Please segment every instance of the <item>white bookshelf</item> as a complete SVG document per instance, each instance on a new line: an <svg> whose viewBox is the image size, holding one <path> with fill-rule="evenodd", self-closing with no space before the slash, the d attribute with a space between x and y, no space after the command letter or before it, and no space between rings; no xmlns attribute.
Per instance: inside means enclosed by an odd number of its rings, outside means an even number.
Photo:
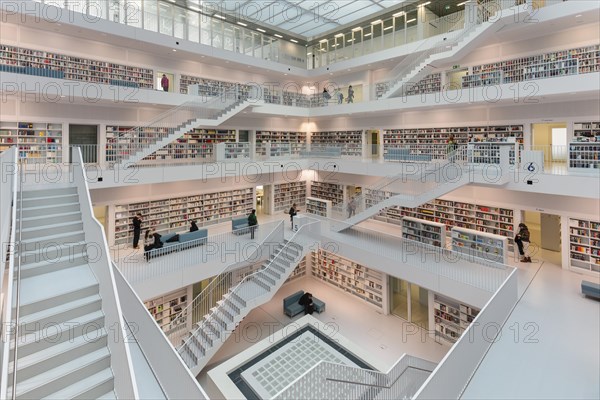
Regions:
<svg viewBox="0 0 600 400"><path fill-rule="evenodd" d="M237 140L236 130L220 129L212 129L196 128L180 137L152 154L144 158L144 161L155 160L181 160L205 158L212 158L217 155L217 145L223 143L235 143ZM245 157L249 158L249 148L240 142L239 150ZM229 158L223 149L223 154L219 155L225 158Z"/></svg>
<svg viewBox="0 0 600 400"><path fill-rule="evenodd" d="M573 125L573 133L574 141L579 142L600 142L600 121L595 121L593 122L575 122Z"/></svg>
<svg viewBox="0 0 600 400"><path fill-rule="evenodd" d="M517 153L517 144L514 142L478 142L476 143L469 143L467 146L467 161L471 164L493 164L497 165L501 164L501 154L503 148L508 148L509 163L514 166L515 162L515 158Z"/></svg>
<svg viewBox="0 0 600 400"><path fill-rule="evenodd" d="M298 207L305 208L307 195L307 181L291 181L293 182L282 183L273 185L273 202L274 212L283 211L287 213L292 205L292 204L296 203Z"/></svg>
<svg viewBox="0 0 600 400"><path fill-rule="evenodd" d="M569 145L569 169L584 172L592 172L596 173L600 172L600 142L571 142Z"/></svg>
<svg viewBox="0 0 600 400"><path fill-rule="evenodd" d="M436 337L450 344L455 343L472 322L479 313L479 309L452 299L440 295L436 293L434 296L434 318Z"/></svg>
<svg viewBox="0 0 600 400"><path fill-rule="evenodd" d="M325 147L329 146L334 147L342 147L341 152L341 156L347 156L362 157L362 142L363 130L358 130L356 131L331 131L313 132L311 136L311 144L321 147Z"/></svg>
<svg viewBox="0 0 600 400"><path fill-rule="evenodd" d="M312 275L316 278L363 300L381 310L384 308L385 290L385 285L386 279L385 274L362 265L320 248L318 251L311 253L311 265Z"/></svg>
<svg viewBox="0 0 600 400"><path fill-rule="evenodd" d="M180 313L187 307L189 299L188 287L166 294L144 302L145 306L161 328L161 329L166 330L171 322ZM185 318L179 319L177 323L187 323L187 314Z"/></svg>
<svg viewBox="0 0 600 400"><path fill-rule="evenodd" d="M234 217L248 215L254 207L254 188L244 188L235 190L200 194L180 197L166 198L120 205L115 206L114 224L115 230L114 241L115 245L131 243L133 239L133 228L130 220L138 213L143 217L142 230L153 227L160 233L183 231L189 228L190 220L196 220L198 227L227 221Z"/></svg>
<svg viewBox="0 0 600 400"><path fill-rule="evenodd" d="M452 245L452 250L457 252L484 259L501 263L506 264L508 260L508 242L506 237L501 236L464 228L453 227L451 231Z"/></svg>
<svg viewBox="0 0 600 400"><path fill-rule="evenodd" d="M344 185L332 183L317 181L311 181L311 185L310 192L311 196L314 197L325 200L330 200L334 204L343 204L344 198Z"/></svg>
<svg viewBox="0 0 600 400"><path fill-rule="evenodd" d="M569 221L569 245L570 251L569 259L570 265L573 269L589 271L600 273L600 221L570 218Z"/></svg>
<svg viewBox="0 0 600 400"><path fill-rule="evenodd" d="M43 122L30 122L20 121L16 122L0 121L0 152L7 150L13 146L18 146L18 156L21 162L28 163L62 163L63 147L62 124Z"/></svg>
<svg viewBox="0 0 600 400"><path fill-rule="evenodd" d="M426 244L438 247L446 247L446 228L445 224L432 222L409 217L404 217L402 220L402 237L406 239L420 242Z"/></svg>
<svg viewBox="0 0 600 400"><path fill-rule="evenodd" d="M320 216L324 217L329 218L331 217L332 209L332 204L330 200L323 200L318 198L310 197L306 197L306 213Z"/></svg>

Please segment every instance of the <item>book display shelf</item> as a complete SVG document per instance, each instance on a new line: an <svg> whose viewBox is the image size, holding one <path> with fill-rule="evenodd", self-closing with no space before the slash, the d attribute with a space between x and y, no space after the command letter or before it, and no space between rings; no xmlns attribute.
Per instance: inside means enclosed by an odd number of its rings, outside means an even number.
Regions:
<svg viewBox="0 0 600 400"><path fill-rule="evenodd" d="M267 153L267 149L261 144L270 143L269 157L275 157L281 155L287 155L291 154L298 155L300 150L306 147L307 139L306 132L280 131L257 131L256 134L257 154L265 156Z"/></svg>
<svg viewBox="0 0 600 400"><path fill-rule="evenodd" d="M311 100L310 95L296 92L283 91L283 100L282 104L290 106L305 107L307 108L311 107Z"/></svg>
<svg viewBox="0 0 600 400"><path fill-rule="evenodd" d="M307 181L293 181L290 182L273 185L274 212L284 211L286 214L292 206L295 202L297 206L304 208L306 203L307 195Z"/></svg>
<svg viewBox="0 0 600 400"><path fill-rule="evenodd" d="M526 81L571 75L596 72L600 71L600 45L589 46L558 51L481 65L472 67L472 75L463 76L463 87L469 87Z"/></svg>
<svg viewBox="0 0 600 400"><path fill-rule="evenodd" d="M600 222L596 221L579 219L569 219L569 231L570 255L569 259L571 267L577 270L582 270L600 273Z"/></svg>
<svg viewBox="0 0 600 400"><path fill-rule="evenodd" d="M441 89L441 73L429 74L415 85L409 86L408 85L408 89L404 95L406 96L439 92ZM381 82L377 83L376 82L375 91L376 98L381 98L389 88L389 82Z"/></svg>
<svg viewBox="0 0 600 400"><path fill-rule="evenodd" d="M569 169L580 171L593 172L600 172L600 142L571 142L569 145Z"/></svg>
<svg viewBox="0 0 600 400"><path fill-rule="evenodd" d="M342 147L341 152L342 156L347 156L362 157L362 139L363 133L362 129L357 131L335 131L313 132L311 136L311 144L315 145L315 147L325 147L329 146L334 147Z"/></svg>
<svg viewBox="0 0 600 400"><path fill-rule="evenodd" d="M0 45L0 71L10 72L41 76L46 76L54 78L89 82L101 84L151 89L154 89L154 73L152 69L143 68L78 57L55 53L12 46Z"/></svg>
<svg viewBox="0 0 600 400"><path fill-rule="evenodd" d="M149 145L155 143L158 136L161 136L169 133L169 128L159 127L145 127L123 126L106 126L106 161L111 162L117 161L120 156L125 156L129 155L131 151L132 139L136 138L136 143ZM152 155L144 159L156 159Z"/></svg>
<svg viewBox="0 0 600 400"><path fill-rule="evenodd" d="M574 123L573 127L573 131L574 141L579 142L600 142L600 121L596 121L594 122L578 122Z"/></svg>
<svg viewBox="0 0 600 400"><path fill-rule="evenodd" d="M508 250L513 252L514 240L515 210L501 207L441 199L435 199L416 208L399 207L398 206L387 208L373 218L387 223L402 224L402 219L406 217L439 223L446 225L446 230L451 230L454 226L502 236L508 239ZM392 193L383 191L373 191L367 189L366 201L367 207L371 204L375 204L392 196Z"/></svg>
<svg viewBox="0 0 600 400"><path fill-rule="evenodd" d="M138 212L143 217L142 230L153 227L160 233L176 231L183 231L188 229L191 220L196 220L198 227L227 221L235 217L248 215L254 207L254 188L245 188L236 190L208 193L147 201L116 206L114 220L115 232L114 245L131 243L133 239L133 228L131 223L132 219Z"/></svg>
<svg viewBox="0 0 600 400"><path fill-rule="evenodd" d="M302 277L306 276L307 272L307 259L310 259L310 255L308 255L304 257L303 258L292 272L284 283L284 284L295 280Z"/></svg>
<svg viewBox="0 0 600 400"><path fill-rule="evenodd" d="M340 184L331 183L318 181L311 181L311 185L310 192L311 196L320 199L326 200L330 200L333 205L342 204L344 197L344 186Z"/></svg>
<svg viewBox="0 0 600 400"><path fill-rule="evenodd" d="M187 287L179 290L144 302L145 306L161 328L166 331L174 317L186 308L188 304L188 298ZM187 322L187 318L178 319L178 323L184 324Z"/></svg>
<svg viewBox="0 0 600 400"><path fill-rule="evenodd" d="M509 164L514 165L515 163L515 158L517 151L516 143L504 142L476 142L476 143L467 143L467 162L471 164L493 164L497 165L501 164L501 149L504 147L508 147Z"/></svg>
<svg viewBox="0 0 600 400"><path fill-rule="evenodd" d="M306 197L306 213L324 217L330 218L332 214L332 204L330 200L323 200L318 198L310 197Z"/></svg>
<svg viewBox="0 0 600 400"><path fill-rule="evenodd" d="M440 295L436 293L434 296L434 316L436 337L445 341L450 344L455 343L479 313L480 309L470 306L449 298Z"/></svg>
<svg viewBox="0 0 600 400"><path fill-rule="evenodd" d="M457 227L453 227L451 231L452 245L452 250L461 253L495 262L506 264L508 259L508 242L506 237L464 228Z"/></svg>
<svg viewBox="0 0 600 400"><path fill-rule="evenodd" d="M432 222L409 217L402 217L402 237L406 239L415 241L437 247L446 247L446 228L445 224Z"/></svg>
<svg viewBox="0 0 600 400"><path fill-rule="evenodd" d="M311 268L313 276L345 292L357 297L374 306L379 310L383 309L384 296L384 287L386 280L385 274L349 260L323 249L311 253Z"/></svg>
<svg viewBox="0 0 600 400"><path fill-rule="evenodd" d="M196 128L180 137L161 149L143 159L144 161L153 160L193 159L204 158L212 158L216 151L215 145L219 143L233 143L237 141L236 130L212 129L206 129ZM248 147L240 147L240 151L245 153L249 158Z"/></svg>
<svg viewBox="0 0 600 400"><path fill-rule="evenodd" d="M180 94L194 94L200 96L211 97L220 95L223 91L235 89L237 86L240 91L240 95L246 96L247 98L251 91L251 86L233 82L228 82L210 79L194 76L182 74L180 77ZM188 87L191 85L198 85L199 89L198 93L188 93Z"/></svg>
<svg viewBox="0 0 600 400"><path fill-rule="evenodd" d="M7 150L12 146L18 146L18 156L21 162L28 163L61 163L63 150L62 143L62 124L39 122L8 122L2 121L0 124L0 152Z"/></svg>
<svg viewBox="0 0 600 400"><path fill-rule="evenodd" d="M430 154L434 158L446 157L446 145L449 137L453 135L458 145L464 145L471 141L485 142L492 143L513 141L522 145L524 137L523 125L493 125L491 126L463 127L429 128L407 129L386 129L383 134L384 154L387 154L388 148L417 147L420 154ZM438 146L430 146L433 144Z"/></svg>

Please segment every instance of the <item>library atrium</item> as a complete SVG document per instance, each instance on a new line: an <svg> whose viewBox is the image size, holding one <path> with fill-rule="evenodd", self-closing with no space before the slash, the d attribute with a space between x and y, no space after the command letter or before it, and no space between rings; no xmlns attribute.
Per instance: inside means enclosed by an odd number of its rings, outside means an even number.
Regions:
<svg viewBox="0 0 600 400"><path fill-rule="evenodd" d="M599 399L600 395L600 2L589 0L0 0L0 239L2 255L1 296L0 398L15 399Z"/></svg>

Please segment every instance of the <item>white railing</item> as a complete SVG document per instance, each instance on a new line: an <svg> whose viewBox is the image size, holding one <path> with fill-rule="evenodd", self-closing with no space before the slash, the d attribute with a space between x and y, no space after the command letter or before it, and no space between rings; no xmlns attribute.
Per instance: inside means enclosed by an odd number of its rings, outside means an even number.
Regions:
<svg viewBox="0 0 600 400"><path fill-rule="evenodd" d="M72 164L72 170L73 182L77 189L79 198L82 221L85 228L85 238L88 257L88 263L99 284L99 293L102 298L102 310L104 314L106 326L110 328L116 336L116 340L109 340L107 345L111 354L111 368L113 372L115 394L120 398L138 398L136 381L129 349L124 339L128 337L126 329L123 324L123 316L111 264L108 246L103 226L95 219L83 164L81 152L76 149L76 156L77 162Z"/></svg>
<svg viewBox="0 0 600 400"><path fill-rule="evenodd" d="M237 263L245 261L240 255L242 251L251 254L253 250L257 248L260 241L266 240L281 222L271 222L260 225L255 234L255 240L251 240L248 235L241 236L230 232L223 233L151 250L143 253L130 253L124 256L120 256L117 250L113 251L113 257L122 274L126 277L129 283L134 284L151 279L155 279L175 273L181 273L190 268L194 268L211 263Z"/></svg>
<svg viewBox="0 0 600 400"><path fill-rule="evenodd" d="M518 299L517 282L517 273L516 268L507 276L502 284L446 355L413 398L418 399L456 399L460 398L465 388L489 349L496 340L501 331L500 329L508 318Z"/></svg>
<svg viewBox="0 0 600 400"><path fill-rule="evenodd" d="M8 381L9 374L10 344L16 333L12 324L13 300L13 286L15 266L15 252L17 240L16 236L17 208L17 194L20 190L17 151L16 146L0 154L0 163L3 172L0 181L0 249L1 265L0 288L4 288L3 280L6 274L7 283L0 310L1 314L0 323L1 323L0 332L2 336L0 351L0 396L8 398L12 396L7 393L8 387L14 384Z"/></svg>
<svg viewBox="0 0 600 400"><path fill-rule="evenodd" d="M288 385L273 397L273 399L368 399L382 398L387 399L407 399L413 396L436 366L436 364L422 359L404 354L387 372L383 372L322 361L317 364Z"/></svg>
<svg viewBox="0 0 600 400"><path fill-rule="evenodd" d="M233 272L242 268L247 264L251 265L263 262L273 255L274 251L278 245L282 244L284 239L284 222L276 222L278 223L265 224L270 226L261 225L259 230L269 233L257 246L253 245L249 250L239 249L236 262L229 265L213 278L210 282L193 300L189 305L175 316L171 318L171 321L165 330L167 336L174 346L179 346L192 329L192 325L200 321L232 287L240 282L233 282Z"/></svg>
<svg viewBox="0 0 600 400"><path fill-rule="evenodd" d="M153 374L163 393L157 394L156 398L179 399L209 399L206 394L177 354L173 347L147 310L137 295L113 263L112 269L121 302L124 317L130 328L131 334L128 341L131 345L139 347ZM144 379L144 384L149 387L153 387Z"/></svg>

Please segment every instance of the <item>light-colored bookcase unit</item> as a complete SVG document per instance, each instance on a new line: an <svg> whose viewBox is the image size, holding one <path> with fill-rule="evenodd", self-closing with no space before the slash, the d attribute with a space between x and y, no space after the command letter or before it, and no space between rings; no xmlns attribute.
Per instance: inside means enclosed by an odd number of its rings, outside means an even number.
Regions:
<svg viewBox="0 0 600 400"><path fill-rule="evenodd" d="M245 188L228 191L206 193L180 197L166 198L115 206L115 214L114 218L115 236L114 245L131 243L133 239L132 219L138 212L143 216L142 231L152 226L160 233L186 231L189 227L190 221L195 220L198 226L203 226L227 221L234 217L248 215L254 207L254 188Z"/></svg>
<svg viewBox="0 0 600 400"><path fill-rule="evenodd" d="M8 122L2 121L0 124L0 152L7 150L12 146L18 146L18 156L21 162L28 163L62 163L63 149L62 124L41 122Z"/></svg>
<svg viewBox="0 0 600 400"><path fill-rule="evenodd" d="M251 86L235 82L227 82L184 74L180 75L180 93L185 94L190 94L207 97L217 96L228 90L233 90L237 88L239 95L247 97L251 90ZM198 93L190 93L189 88L192 85L198 85Z"/></svg>
<svg viewBox="0 0 600 400"><path fill-rule="evenodd" d="M570 255L569 259L571 268L578 270L590 271L600 273L600 222L596 221L570 218L569 223L569 231Z"/></svg>
<svg viewBox="0 0 600 400"><path fill-rule="evenodd" d="M311 253L311 264L312 276L359 298L381 310L384 306L386 277L384 273L367 267L323 249L319 249L318 251Z"/></svg>
<svg viewBox="0 0 600 400"><path fill-rule="evenodd" d="M311 107L311 99L310 95L296 92L283 91L283 105L302 107L306 107L307 108Z"/></svg>
<svg viewBox="0 0 600 400"><path fill-rule="evenodd" d="M292 205L296 202L296 206L304 208L306 203L307 193L307 181L291 181L293 182L282 183L273 185L273 202L274 212L283 211L287 213Z"/></svg>
<svg viewBox="0 0 600 400"><path fill-rule="evenodd" d="M0 71L10 72L54 78L89 82L109 85L153 89L154 85L153 79L154 73L152 69L131 66L67 55L26 48L4 45L0 44Z"/></svg>
<svg viewBox="0 0 600 400"><path fill-rule="evenodd" d="M160 127L144 127L122 126L112 126L108 125L106 128L106 161L110 162L117 161L120 157L129 155L132 150L132 139L135 139L135 145L151 144L155 142L157 137L168 134L169 129ZM145 159L154 159L151 155Z"/></svg>
<svg viewBox="0 0 600 400"><path fill-rule="evenodd" d="M569 169L573 170L598 173L600 170L600 142L571 142L569 145Z"/></svg>
<svg viewBox="0 0 600 400"><path fill-rule="evenodd" d="M446 228L445 224L437 223L418 219L409 217L404 217L402 220L402 237L406 239L415 241L437 247L446 247Z"/></svg>
<svg viewBox="0 0 600 400"><path fill-rule="evenodd" d="M307 262L310 263L311 261L311 257L312 256L308 255L302 259L284 283L284 284L295 280L303 277L307 275Z"/></svg>
<svg viewBox="0 0 600 400"><path fill-rule="evenodd" d="M175 318L179 314L186 309L189 301L188 288L184 288L144 302L145 306L156 321L163 331L168 329L169 325ZM187 318L177 318L177 323L183 324L187 323Z"/></svg>
<svg viewBox="0 0 600 400"><path fill-rule="evenodd" d="M290 153L296 155L305 148L307 141L307 136L306 132L288 131L257 131L256 134L257 154L264 156L275 157L283 155L287 157ZM263 145L269 142L269 154L267 154L267 148Z"/></svg>
<svg viewBox="0 0 600 400"><path fill-rule="evenodd" d="M475 143L468 143L467 148L467 162L471 164L492 164L497 165L501 164L501 153L504 147L508 149L509 164L514 165L517 152L517 144L509 142L479 142Z"/></svg>
<svg viewBox="0 0 600 400"><path fill-rule="evenodd" d="M415 85L409 85L404 95L407 96L422 94L432 93L441 91L441 73L434 73L427 76L420 81ZM379 82L375 84L375 92L376 98L382 97L389 88L389 82Z"/></svg>
<svg viewBox="0 0 600 400"><path fill-rule="evenodd" d="M441 339L450 344L455 343L472 322L479 313L480 309L467 305L455 300L440 295L436 293L434 296L434 319L436 335L436 339Z"/></svg>
<svg viewBox="0 0 600 400"><path fill-rule="evenodd" d="M332 204L330 200L323 200L318 198L310 197L306 197L306 213L328 218L330 218L332 214Z"/></svg>
<svg viewBox="0 0 600 400"><path fill-rule="evenodd" d="M594 122L578 122L574 123L573 128L573 133L574 141L579 142L600 142L600 121L596 121Z"/></svg>
<svg viewBox="0 0 600 400"><path fill-rule="evenodd" d="M457 227L453 227L451 231L452 245L452 250L461 253L495 262L506 264L508 260L508 241L506 237L501 236L464 228Z"/></svg>
<svg viewBox="0 0 600 400"><path fill-rule="evenodd" d="M500 70L491 71L487 72L474 72L480 70L475 67L472 69L474 70L473 74L467 75L462 78L462 88L468 88L480 86L495 85L501 84L503 81L503 72Z"/></svg>
<svg viewBox="0 0 600 400"><path fill-rule="evenodd" d="M333 205L342 204L344 199L344 186L340 184L331 183L319 181L311 181L311 185L310 192L311 196L314 197L325 200L330 200Z"/></svg>
<svg viewBox="0 0 600 400"><path fill-rule="evenodd" d="M336 147L341 147L341 155L343 156L362 157L362 142L363 130L358 130L356 131L331 131L313 132L311 136L311 143L316 148L329 147L327 146Z"/></svg>

